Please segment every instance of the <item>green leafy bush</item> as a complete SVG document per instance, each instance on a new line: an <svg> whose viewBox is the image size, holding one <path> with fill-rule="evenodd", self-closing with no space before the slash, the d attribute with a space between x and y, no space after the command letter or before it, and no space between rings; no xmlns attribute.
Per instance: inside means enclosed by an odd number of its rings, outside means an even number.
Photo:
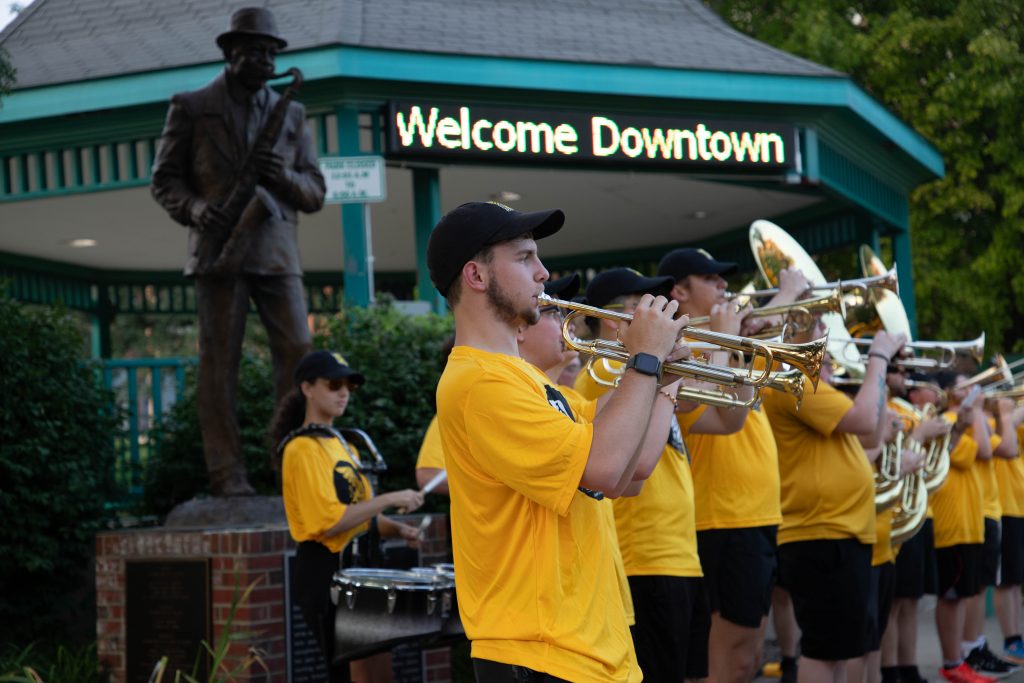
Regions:
<svg viewBox="0 0 1024 683"><path fill-rule="evenodd" d="M435 411L433 398L441 367L440 345L452 330L450 318L433 315L409 317L395 308L388 299L383 299L374 308L348 308L325 322L315 336L314 347L341 352L354 367L367 376L367 383L357 391L338 427L359 427L373 439L390 467L382 485L385 490L415 486L414 466L422 437ZM140 514L165 515L177 504L210 491L203 458L201 434L196 410L194 372L189 377L184 395L155 434L157 444L146 466L144 492ZM255 356L244 356L241 364L237 412L240 422L244 456L252 485L262 494L275 494L279 491L271 465L267 433L274 408L271 362Z"/></svg>
<svg viewBox="0 0 1024 683"><path fill-rule="evenodd" d="M92 629L94 610L90 571L95 532L106 522L105 503L113 497L114 437L118 428L111 395L101 388L96 371L83 362L84 343L67 313L61 309L26 307L0 291L0 356L4 365L0 377L0 520L0 548L0 596L0 642L25 644L39 638L49 642Z"/></svg>
<svg viewBox="0 0 1024 683"><path fill-rule="evenodd" d="M94 643L77 649L61 645L50 651L45 651L33 645L22 647L8 645L4 651L0 652L0 683L38 683L39 679L46 683L102 683L109 680L109 675L100 664Z"/></svg>

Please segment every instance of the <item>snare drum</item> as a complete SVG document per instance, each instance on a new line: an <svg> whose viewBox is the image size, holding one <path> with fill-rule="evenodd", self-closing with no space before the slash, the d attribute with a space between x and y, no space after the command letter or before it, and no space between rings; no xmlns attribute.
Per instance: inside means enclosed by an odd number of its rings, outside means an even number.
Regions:
<svg viewBox="0 0 1024 683"><path fill-rule="evenodd" d="M454 581L435 571L428 572L362 568L350 568L335 573L331 589L331 598L336 606L335 621L335 659L349 660L388 650L393 646L406 641L424 639L439 635L451 619L454 603Z"/></svg>

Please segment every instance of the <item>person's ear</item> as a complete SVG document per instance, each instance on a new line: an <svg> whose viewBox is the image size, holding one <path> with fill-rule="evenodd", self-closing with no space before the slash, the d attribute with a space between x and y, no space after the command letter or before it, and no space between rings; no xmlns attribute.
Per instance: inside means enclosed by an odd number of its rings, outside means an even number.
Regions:
<svg viewBox="0 0 1024 683"><path fill-rule="evenodd" d="M486 265L470 260L463 267L461 275L464 288L468 288L480 292L485 292L489 275Z"/></svg>
<svg viewBox="0 0 1024 683"><path fill-rule="evenodd" d="M684 286L683 281L678 281L672 288L670 292L670 296L680 302L685 302L689 301L690 293L688 287Z"/></svg>

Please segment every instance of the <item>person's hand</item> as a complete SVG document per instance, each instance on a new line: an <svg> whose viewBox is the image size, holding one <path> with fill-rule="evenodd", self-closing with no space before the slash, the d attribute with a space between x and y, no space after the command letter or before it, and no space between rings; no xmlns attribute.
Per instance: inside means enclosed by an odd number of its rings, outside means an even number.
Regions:
<svg viewBox="0 0 1024 683"><path fill-rule="evenodd" d="M279 187L283 183L285 176L285 170L283 157L269 148L263 147L257 147L253 152L256 167L260 174L260 178L263 184L271 188Z"/></svg>
<svg viewBox="0 0 1024 683"><path fill-rule="evenodd" d="M999 417L1004 419L1012 414L1015 408L1015 403L1011 398L1003 397L996 400L996 413Z"/></svg>
<svg viewBox="0 0 1024 683"><path fill-rule="evenodd" d="M918 470L924 466L925 458L925 451L922 449L907 449L905 448L900 450L900 474L903 475L909 474Z"/></svg>
<svg viewBox="0 0 1024 683"><path fill-rule="evenodd" d="M731 301L717 303L712 306L710 312L710 327L712 331L733 335L739 335L744 320L750 313L752 308L749 304L742 307Z"/></svg>
<svg viewBox="0 0 1024 683"><path fill-rule="evenodd" d="M957 420L954 428L959 432L962 432L969 428L973 425L975 406L965 406L961 405L957 413Z"/></svg>
<svg viewBox="0 0 1024 683"><path fill-rule="evenodd" d="M907 341L907 337L904 333L893 334L883 331L876 332L876 334L869 349L869 354L879 354L885 357L889 362L903 347Z"/></svg>
<svg viewBox="0 0 1024 683"><path fill-rule="evenodd" d="M424 497L420 491L412 489L406 489L383 494L388 497L388 507L396 507L401 515L414 511L423 505Z"/></svg>
<svg viewBox="0 0 1024 683"><path fill-rule="evenodd" d="M676 344L666 358L664 362L672 362L689 360L692 355L692 350L686 342L682 340L677 340Z"/></svg>
<svg viewBox="0 0 1024 683"><path fill-rule="evenodd" d="M915 428L912 433L913 438L922 443L932 439L941 437L948 433L952 427L949 422L940 417L935 417L921 422Z"/></svg>
<svg viewBox="0 0 1024 683"><path fill-rule="evenodd" d="M406 541L407 546L415 548L419 546L421 538L417 527L412 526L398 522L394 522L396 525L399 537Z"/></svg>
<svg viewBox="0 0 1024 683"><path fill-rule="evenodd" d="M772 320L767 317L759 317L753 316L749 314L743 320L740 328L739 335L746 337L753 337L761 332L772 324Z"/></svg>
<svg viewBox="0 0 1024 683"><path fill-rule="evenodd" d="M679 305L675 300L669 300L662 296L655 297L645 293L635 308L631 324L620 329L619 337L629 354L644 353L651 354L663 361L675 348L681 332L689 320L688 316L674 317Z"/></svg>
<svg viewBox="0 0 1024 683"><path fill-rule="evenodd" d="M804 274L797 268L792 266L782 269L779 273L779 295L784 295L792 301L796 301L810 288L811 284Z"/></svg>
<svg viewBox="0 0 1024 683"><path fill-rule="evenodd" d="M194 224L201 233L220 233L227 232L231 226L230 223L230 217L216 204L196 201L193 205L192 209L193 213L192 219Z"/></svg>

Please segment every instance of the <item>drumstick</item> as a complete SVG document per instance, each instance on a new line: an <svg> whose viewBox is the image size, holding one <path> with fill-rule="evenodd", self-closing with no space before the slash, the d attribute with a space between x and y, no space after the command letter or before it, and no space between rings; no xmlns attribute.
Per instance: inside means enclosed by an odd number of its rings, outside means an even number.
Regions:
<svg viewBox="0 0 1024 683"><path fill-rule="evenodd" d="M431 515L425 515L421 521L417 531L417 537L421 540L425 540L425 533L431 522Z"/></svg>
<svg viewBox="0 0 1024 683"><path fill-rule="evenodd" d="M445 481L447 477L447 471L442 470L422 487L421 493L425 494L430 492L440 484Z"/></svg>

